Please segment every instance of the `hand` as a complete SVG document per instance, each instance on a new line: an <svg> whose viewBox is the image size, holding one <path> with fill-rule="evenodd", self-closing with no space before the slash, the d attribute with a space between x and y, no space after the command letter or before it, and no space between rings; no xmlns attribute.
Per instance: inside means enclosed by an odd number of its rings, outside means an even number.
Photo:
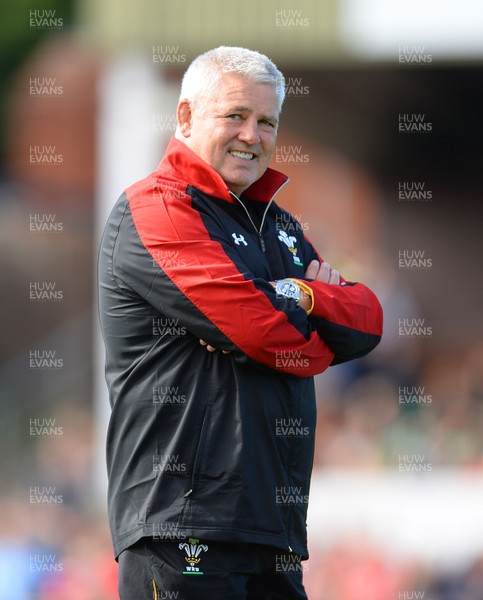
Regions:
<svg viewBox="0 0 483 600"><path fill-rule="evenodd" d="M200 340L200 345L206 347L207 351L209 352L213 352L217 350L216 348L210 345L205 341L201 339ZM229 351L223 350L222 353L224 354L228 354L231 352Z"/></svg>
<svg viewBox="0 0 483 600"><path fill-rule="evenodd" d="M340 273L336 270L331 268L329 263L325 262L325 261L320 264L318 260L314 259L310 263L305 273L305 278L336 285L340 285Z"/></svg>

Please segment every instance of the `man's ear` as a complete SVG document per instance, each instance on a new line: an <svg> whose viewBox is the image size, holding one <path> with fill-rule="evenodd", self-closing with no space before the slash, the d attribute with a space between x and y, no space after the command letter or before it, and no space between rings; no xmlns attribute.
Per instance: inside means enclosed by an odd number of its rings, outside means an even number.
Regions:
<svg viewBox="0 0 483 600"><path fill-rule="evenodd" d="M177 110L177 117L180 131L182 135L186 138L190 137L192 125L192 112L190 104L188 100L184 99L179 102Z"/></svg>

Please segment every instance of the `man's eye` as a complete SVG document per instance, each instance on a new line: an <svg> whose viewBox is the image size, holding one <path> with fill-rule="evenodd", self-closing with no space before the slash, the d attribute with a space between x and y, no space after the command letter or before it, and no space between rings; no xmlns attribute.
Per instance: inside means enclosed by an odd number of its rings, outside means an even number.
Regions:
<svg viewBox="0 0 483 600"><path fill-rule="evenodd" d="M227 118L234 120L236 120L241 119L241 115L239 114L229 114Z"/></svg>
<svg viewBox="0 0 483 600"><path fill-rule="evenodd" d="M262 121L261 119L261 124L266 125L267 125L272 128L274 127L274 124L270 121L263 119Z"/></svg>

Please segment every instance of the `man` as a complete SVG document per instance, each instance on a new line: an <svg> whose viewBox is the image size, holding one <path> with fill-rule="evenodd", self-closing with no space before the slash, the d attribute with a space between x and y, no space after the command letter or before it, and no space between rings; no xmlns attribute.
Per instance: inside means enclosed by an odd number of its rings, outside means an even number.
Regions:
<svg viewBox="0 0 483 600"><path fill-rule="evenodd" d="M365 355L379 342L382 328L381 308L373 293L360 283L349 283L319 257L294 218L274 203L273 198L288 178L267 167L275 147L284 90L284 77L267 57L247 49L220 47L196 58L184 76L177 113L178 127L158 170L126 190L112 211L103 237L100 258L100 313L107 354L106 374L112 411L107 443L110 523L118 565L121 600L142 600L163 597L220 600L305 598L300 561L307 558L306 517L313 453L316 412L313 376L329 366Z"/></svg>

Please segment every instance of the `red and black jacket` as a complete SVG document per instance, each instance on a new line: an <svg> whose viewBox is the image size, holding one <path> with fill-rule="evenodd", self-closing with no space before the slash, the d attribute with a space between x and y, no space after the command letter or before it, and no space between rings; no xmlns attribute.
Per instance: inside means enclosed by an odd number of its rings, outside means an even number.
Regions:
<svg viewBox="0 0 483 600"><path fill-rule="evenodd" d="M100 317L106 348L106 374L112 410L107 442L109 486L109 518L116 556L144 535L178 540L193 536L203 539L266 544L307 555L305 522L313 453L316 412L313 376L333 364L363 356L378 344L382 330L382 310L374 294L361 283L327 284L308 280L316 301L310 317L292 300L277 296L270 282L287 276L302 279L310 260L320 258L295 219L272 200L288 178L270 169L238 199L228 189L219 175L183 143L173 138L157 171L125 190L112 211L102 239L99 268ZM201 338L221 351L209 353L198 343Z"/></svg>

